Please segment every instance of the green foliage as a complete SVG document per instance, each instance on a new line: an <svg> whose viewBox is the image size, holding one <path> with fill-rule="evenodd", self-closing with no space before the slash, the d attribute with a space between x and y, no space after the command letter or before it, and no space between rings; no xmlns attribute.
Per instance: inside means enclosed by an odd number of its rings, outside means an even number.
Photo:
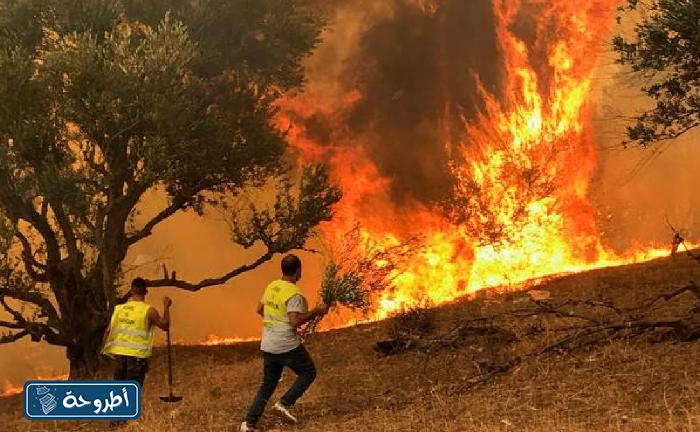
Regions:
<svg viewBox="0 0 700 432"><path fill-rule="evenodd" d="M265 98L256 97L252 89L239 87L225 78L207 81L193 72L192 65L198 54L197 46L182 24L167 17L155 28L135 26L131 29L116 29L100 41L91 34L75 34L46 42L39 74L55 104L55 113L78 128L68 137L81 143L82 156L92 163L86 165L85 180L103 184L106 179L96 156L101 154L115 164L124 164L133 185L144 189L156 183L162 184L171 196L190 200L193 207L201 207L204 201L202 191L236 190L246 184L279 172L279 159L284 149L283 137L270 124L273 112Z"/></svg>
<svg viewBox="0 0 700 432"><path fill-rule="evenodd" d="M273 85L285 90L302 85L304 76L301 61L311 48L319 42L319 30L324 24L323 19L314 13L314 5L308 0L157 0L147 2L142 0L122 0L128 16L136 16L146 24L154 25L169 11L175 19L182 21L189 29L194 38L201 42L201 57L197 60L195 68L201 75L212 76L219 70L235 66L237 71L255 78L256 83L264 87Z"/></svg>
<svg viewBox="0 0 700 432"><path fill-rule="evenodd" d="M288 251L294 249L303 249L308 238L314 234L317 227L321 222L332 220L332 208L341 198L342 194L339 188L330 184L328 166L321 166L304 167L300 180L298 191L294 192L294 184L289 176L283 177L272 208L259 208L258 204L251 204L247 215L237 211L229 211L229 220L231 224L234 242L249 248L261 241L273 253Z"/></svg>
<svg viewBox="0 0 700 432"><path fill-rule="evenodd" d="M646 146L654 142L676 138L700 125L700 24L700 2L692 0L652 0L648 1L628 0L627 5L620 8L621 12L629 18L630 13L637 13L641 17L634 30L634 37L628 38L619 35L613 39L614 49L619 54L618 63L629 66L635 73L642 75L648 84L643 87L644 93L655 101L655 107L637 116L636 124L628 128L628 135L631 142Z"/></svg>
<svg viewBox="0 0 700 432"><path fill-rule="evenodd" d="M391 290L396 278L404 272L413 257L423 250L418 238L410 238L402 243L383 245L370 240L362 234L362 228L358 223L344 234L340 245L329 251L329 261L325 266L319 297L326 305L343 307L352 311L358 311L364 314L371 312L374 298L378 293ZM302 333L305 337L313 333L322 319L318 318L308 324Z"/></svg>
<svg viewBox="0 0 700 432"><path fill-rule="evenodd" d="M422 247L417 238L410 238L401 243L381 244L364 236L361 225L357 223L344 234L340 245L330 251L330 259L325 268L320 295L323 301L329 305L339 304L354 310L370 312L372 296L377 293L390 290L396 277L403 273L412 258L421 251Z"/></svg>
<svg viewBox="0 0 700 432"><path fill-rule="evenodd" d="M371 306L371 293L363 288L364 282L363 277L356 272L352 271L343 272L340 264L332 262L326 266L323 277L320 296L323 302L330 306L341 305L354 310L357 309L365 311Z"/></svg>
<svg viewBox="0 0 700 432"><path fill-rule="evenodd" d="M4 0L0 5L0 40L4 47L21 46L27 48L39 45L44 37L47 29L61 34L80 33L90 32L99 38L112 29L124 16L124 8L121 0L102 0L98 1L70 0Z"/></svg>

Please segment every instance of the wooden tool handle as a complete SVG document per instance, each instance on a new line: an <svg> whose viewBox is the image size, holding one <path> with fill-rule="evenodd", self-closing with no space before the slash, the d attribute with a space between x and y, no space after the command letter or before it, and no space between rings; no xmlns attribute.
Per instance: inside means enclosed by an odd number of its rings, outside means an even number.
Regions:
<svg viewBox="0 0 700 432"><path fill-rule="evenodd" d="M172 370L172 363L171 346L170 331L169 328L166 332L167 344L168 366L168 377L169 393L171 397L173 395L172 388L173 383L172 378L173 375Z"/></svg>

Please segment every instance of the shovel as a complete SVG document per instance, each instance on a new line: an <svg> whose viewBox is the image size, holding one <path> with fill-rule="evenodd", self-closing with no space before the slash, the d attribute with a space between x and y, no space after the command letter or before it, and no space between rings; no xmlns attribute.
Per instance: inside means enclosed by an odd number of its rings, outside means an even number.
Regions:
<svg viewBox="0 0 700 432"><path fill-rule="evenodd" d="M170 331L169 328L166 332L167 342L168 368L168 379L169 395L160 397L161 400L167 403L175 403L179 402L184 398L181 396L177 396L173 395L173 381L171 349Z"/></svg>

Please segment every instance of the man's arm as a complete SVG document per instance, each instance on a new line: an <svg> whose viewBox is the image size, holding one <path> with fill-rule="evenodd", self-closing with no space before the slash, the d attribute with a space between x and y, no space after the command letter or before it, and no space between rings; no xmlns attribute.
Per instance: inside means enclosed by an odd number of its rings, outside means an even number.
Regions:
<svg viewBox="0 0 700 432"><path fill-rule="evenodd" d="M329 307L324 304L320 304L310 311L305 313L295 312L289 312L288 314L290 321L291 327L298 328L318 317L326 315L328 313Z"/></svg>
<svg viewBox="0 0 700 432"><path fill-rule="evenodd" d="M170 306L172 305L172 301L167 297L164 298L164 314L162 318L155 308L151 307L148 312L148 318L151 323L156 326L165 331L169 330L170 324Z"/></svg>

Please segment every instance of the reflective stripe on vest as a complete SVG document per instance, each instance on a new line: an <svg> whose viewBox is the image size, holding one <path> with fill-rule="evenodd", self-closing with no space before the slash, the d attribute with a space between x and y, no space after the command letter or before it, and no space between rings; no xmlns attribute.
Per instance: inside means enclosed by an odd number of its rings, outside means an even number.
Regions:
<svg viewBox="0 0 700 432"><path fill-rule="evenodd" d="M120 334L139 336L142 337L147 338L150 336L150 332L133 330L128 329L116 328L111 331Z"/></svg>
<svg viewBox="0 0 700 432"><path fill-rule="evenodd" d="M130 301L125 304L115 307L110 326L110 333L104 348L103 353L109 355L121 355L133 357L146 358L151 356L152 352L154 329L148 318L148 311L151 307L144 302Z"/></svg>
<svg viewBox="0 0 700 432"><path fill-rule="evenodd" d="M112 341L107 343L106 347L124 347L139 350L148 350L150 347L147 345L138 344L129 342L117 341Z"/></svg>
<svg viewBox="0 0 700 432"><path fill-rule="evenodd" d="M280 280L278 280L269 284L266 289L263 297L264 317L263 321L265 325L289 325L290 321L288 315L286 303L295 295L303 295L301 289L292 283Z"/></svg>

